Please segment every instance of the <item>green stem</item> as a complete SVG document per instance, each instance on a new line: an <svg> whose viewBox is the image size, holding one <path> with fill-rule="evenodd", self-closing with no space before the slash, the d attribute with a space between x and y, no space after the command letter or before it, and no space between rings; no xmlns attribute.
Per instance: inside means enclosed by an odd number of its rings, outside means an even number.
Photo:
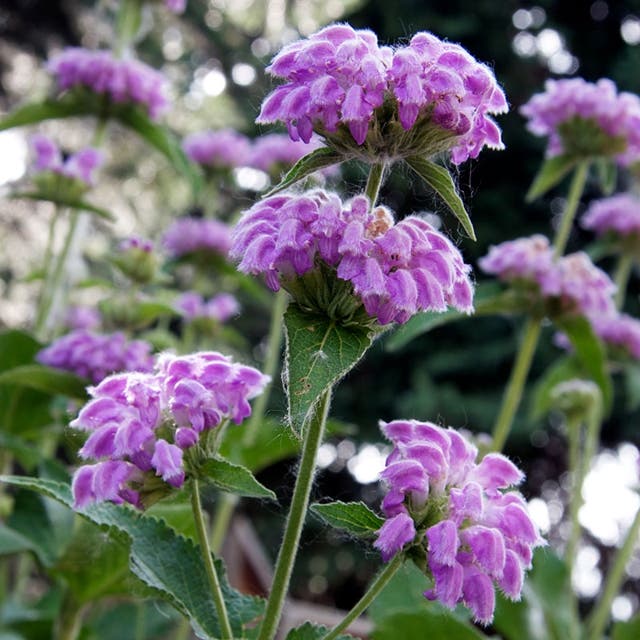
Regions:
<svg viewBox="0 0 640 640"><path fill-rule="evenodd" d="M36 334L40 334L44 328L44 322L47 303L51 290L51 271L53 255L53 249L55 241L55 233L60 211L58 207L56 206L49 224L48 232L48 236L43 265L42 289L38 304L38 308L36 313L35 328Z"/></svg>
<svg viewBox="0 0 640 640"><path fill-rule="evenodd" d="M259 631L258 640L270 640L275 636L286 596L307 510L314 473L316 455L322 440L328 414L331 396L331 388L328 388L319 399L306 429L301 458L288 517L282 542L277 559L271 591L268 600L264 618Z"/></svg>
<svg viewBox="0 0 640 640"><path fill-rule="evenodd" d="M630 277L633 265L634 259L631 253L622 253L619 257L614 277L614 281L616 285L617 289L615 296L615 300L617 309L620 310L623 308L625 299L628 282Z"/></svg>
<svg viewBox="0 0 640 640"><path fill-rule="evenodd" d="M501 407L492 432L492 449L496 451L502 450L509 434L515 414L521 401L527 378L537 346L543 322L539 318L530 317L525 326L523 337L503 398Z"/></svg>
<svg viewBox="0 0 640 640"><path fill-rule="evenodd" d="M274 379L279 364L282 339L283 318L288 302L289 295L282 288L275 296L271 313L271 319L263 371L267 375L271 377L271 381L260 396L256 399L251 416L245 428L243 439L243 445L247 447L254 444L265 413Z"/></svg>
<svg viewBox="0 0 640 640"><path fill-rule="evenodd" d="M223 492L221 494L214 513L209 539L211 548L214 554L219 554L223 545L234 510L239 498L236 495Z"/></svg>
<svg viewBox="0 0 640 640"><path fill-rule="evenodd" d="M640 530L640 509L639 509L629 530L623 545L616 555L613 566L609 572L602 594L594 610L587 620L588 640L601 640L604 630L610 617L611 605L623 581L625 568L635 548Z"/></svg>
<svg viewBox="0 0 640 640"><path fill-rule="evenodd" d="M382 162L383 163L375 163L371 165L365 189L365 194L369 199L372 208L375 206L378 198L380 188L382 184L386 167L386 163Z"/></svg>
<svg viewBox="0 0 640 640"><path fill-rule="evenodd" d="M102 146L106 139L106 135L109 121L107 117L103 116L98 118L96 125L92 142L92 146L97 148Z"/></svg>
<svg viewBox="0 0 640 640"><path fill-rule="evenodd" d="M223 640L229 640L233 638L233 634L229 620L227 611L219 580L217 575L210 548L200 499L198 480L193 479L191 499L193 516L204 563L212 595L219 620Z"/></svg>
<svg viewBox="0 0 640 640"><path fill-rule="evenodd" d="M577 165L570 186L567 202L554 242L554 255L557 259L564 253L572 227L575 216L586 182L589 166L589 162L583 161Z"/></svg>
<svg viewBox="0 0 640 640"><path fill-rule="evenodd" d="M378 575L371 584L366 592L340 623L333 628L330 632L321 638L321 640L335 640L343 630L348 629L349 625L354 621L366 610L403 564L403 555L399 552L393 559Z"/></svg>
<svg viewBox="0 0 640 640"><path fill-rule="evenodd" d="M72 212L68 230L62 250L58 258L49 284L47 293L36 322L36 332L40 337L46 332L53 306L63 284L64 276L66 265L76 232L80 213L79 209L73 209Z"/></svg>
<svg viewBox="0 0 640 640"><path fill-rule="evenodd" d="M114 48L114 52L117 57L122 57L125 52L130 48L133 43L141 25L141 18L142 4L141 0L121 0L117 17L116 30L116 40Z"/></svg>
<svg viewBox="0 0 640 640"><path fill-rule="evenodd" d="M55 624L55 640L76 640L81 630L82 624L81 608L75 603L74 599L67 594L64 598L59 616Z"/></svg>

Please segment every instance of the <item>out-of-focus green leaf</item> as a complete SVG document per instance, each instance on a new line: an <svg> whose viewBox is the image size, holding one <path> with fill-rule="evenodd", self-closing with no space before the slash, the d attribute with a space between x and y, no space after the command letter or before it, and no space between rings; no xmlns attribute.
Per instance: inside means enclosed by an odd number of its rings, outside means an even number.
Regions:
<svg viewBox="0 0 640 640"><path fill-rule="evenodd" d="M115 217L109 211L91 204L83 200L71 199L43 192L14 192L10 194L10 198L53 202L57 205L85 211L96 215L105 220L114 221Z"/></svg>
<svg viewBox="0 0 640 640"><path fill-rule="evenodd" d="M218 488L226 492L246 497L276 499L275 493L257 481L249 469L240 465L234 464L221 458L213 458L204 463L199 469L203 481L213 484Z"/></svg>
<svg viewBox="0 0 640 640"><path fill-rule="evenodd" d="M545 416L553 407L552 391L560 383L573 379L583 377L583 370L579 363L574 356L568 356L558 360L546 370L536 382L531 399L530 412L533 419L538 420Z"/></svg>
<svg viewBox="0 0 640 640"><path fill-rule="evenodd" d="M302 432L303 426L312 409L325 392L347 374L358 362L372 343L372 335L368 329L358 326L342 326L324 316L304 311L298 305L291 303L284 315L286 346L284 379L288 398L289 416L293 430L299 436Z"/></svg>
<svg viewBox="0 0 640 640"><path fill-rule="evenodd" d="M265 197L273 195L291 186L315 172L333 165L339 163L342 158L337 152L328 147L319 147L296 162L284 177L281 182L268 192Z"/></svg>
<svg viewBox="0 0 640 640"><path fill-rule="evenodd" d="M192 541L179 535L162 521L141 514L131 508L107 503L100 503L89 506L78 513L93 523L105 528L120 541L130 544L129 559L131 571L157 596L166 600L189 618L196 634L201 638L219 637L220 631L215 606L209 595L208 580L199 549ZM254 621L263 612L264 604L260 598L242 595L228 584L222 561L214 560L234 633L241 637L245 625ZM68 485L51 480L13 476L0 476L0 481L44 494L71 508L72 504L71 490Z"/></svg>
<svg viewBox="0 0 640 640"><path fill-rule="evenodd" d="M412 170L432 189L437 193L461 224L469 238L476 240L475 232L469 215L456 189L455 183L447 169L427 159L417 156L413 156L405 159L405 161Z"/></svg>
<svg viewBox="0 0 640 640"><path fill-rule="evenodd" d="M56 100L52 99L48 99L41 102L26 104L17 108L0 120L0 131L20 126L35 124L46 120L88 115L93 113L93 106L80 100L74 99L69 95L64 99Z"/></svg>
<svg viewBox="0 0 640 640"><path fill-rule="evenodd" d="M598 179L602 191L605 196L611 196L615 190L617 179L617 167L614 161L608 158L598 158L595 163L597 172Z"/></svg>
<svg viewBox="0 0 640 640"><path fill-rule="evenodd" d="M403 612L384 618L375 628L372 635L372 640L425 640L424 638L466 640L486 640L488 636L483 633L468 622L462 621L449 612L423 610L419 612Z"/></svg>
<svg viewBox="0 0 640 640"><path fill-rule="evenodd" d="M83 401L87 398L86 388L91 382L71 373L39 364L31 364L17 367L0 373L0 386L11 385L26 387L50 394L59 394Z"/></svg>
<svg viewBox="0 0 640 640"><path fill-rule="evenodd" d="M571 156L562 155L549 158L544 161L529 190L526 196L526 201L531 202L540 197L556 185L573 169L577 166L578 160Z"/></svg>
<svg viewBox="0 0 640 640"><path fill-rule="evenodd" d="M612 640L637 640L640 636L640 615L637 615L629 621L621 621L614 623L612 631Z"/></svg>
<svg viewBox="0 0 640 640"><path fill-rule="evenodd" d="M318 503L310 505L310 510L331 526L345 531L358 537L370 537L374 536L385 521L362 502L345 503L340 501L328 503Z"/></svg>
<svg viewBox="0 0 640 640"><path fill-rule="evenodd" d="M590 322L583 316L572 315L555 320L556 326L567 335L575 351L576 356L582 367L589 376L599 387L602 393L603 403L605 413L610 412L613 396L613 391L611 379L607 367L606 351L602 342L593 330Z"/></svg>
<svg viewBox="0 0 640 640"><path fill-rule="evenodd" d="M331 630L324 626L317 625L307 622L301 626L294 629L290 630L286 637L286 640L321 640ZM341 634L335 640L353 640L353 636Z"/></svg>

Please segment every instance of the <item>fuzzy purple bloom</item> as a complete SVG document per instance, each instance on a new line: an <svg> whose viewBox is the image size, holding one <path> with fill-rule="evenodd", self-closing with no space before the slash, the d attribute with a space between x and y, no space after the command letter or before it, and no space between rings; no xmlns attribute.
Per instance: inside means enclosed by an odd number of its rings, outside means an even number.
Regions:
<svg viewBox="0 0 640 640"><path fill-rule="evenodd" d="M217 220L192 218L187 217L176 219L166 231L162 240L163 247L171 257L178 257L188 254L201 251L206 252L211 252L227 257L231 243L231 229L225 224Z"/></svg>
<svg viewBox="0 0 640 640"><path fill-rule="evenodd" d="M85 306L73 306L68 309L65 318L65 325L72 330L88 330L95 329L102 323L102 316L97 308Z"/></svg>
<svg viewBox="0 0 640 640"><path fill-rule="evenodd" d="M161 73L138 60L114 58L111 52L102 50L94 51L78 47L66 49L48 62L48 69L56 78L60 91L81 87L99 95L105 95L113 104L133 104L141 106L153 120L157 119L170 107L167 95L167 81Z"/></svg>
<svg viewBox="0 0 640 640"><path fill-rule="evenodd" d="M132 236L124 239L118 245L118 251L125 252L135 250L141 251L147 253L151 253L153 250L153 241L137 236Z"/></svg>
<svg viewBox="0 0 640 640"><path fill-rule="evenodd" d="M231 169L248 165L251 157L251 145L249 139L241 133L231 129L223 129L215 131L211 130L193 133L185 137L182 146L187 156L194 162L207 167L222 169Z"/></svg>
<svg viewBox="0 0 640 640"><path fill-rule="evenodd" d="M91 147L83 149L71 155L63 161L62 153L58 146L48 137L41 135L36 135L31 138L31 147L35 154L35 170L39 173L50 172L80 181L87 187L95 185L95 172L104 163L104 154L99 150Z"/></svg>
<svg viewBox="0 0 640 640"><path fill-rule="evenodd" d="M491 247L489 253L479 260L479 266L486 272L497 276L505 282L528 284L536 288L538 296L553 307L554 313L578 313L590 317L600 314L611 314L616 310L613 298L616 288L607 274L595 266L587 255L581 252L566 255L556 260L547 239L539 234L529 237L506 242Z"/></svg>
<svg viewBox="0 0 640 640"><path fill-rule="evenodd" d="M226 293L222 293L215 296L208 300L204 300L197 292L184 292L175 303L176 310L189 322L200 319L208 319L223 323L239 313L240 306L237 300L233 295Z"/></svg>
<svg viewBox="0 0 640 640"><path fill-rule="evenodd" d="M153 367L153 358L151 354L151 345L141 340L128 341L123 333L100 334L79 328L55 340L47 347L39 352L36 358L41 364L68 371L97 383L112 373L123 371L150 371Z"/></svg>
<svg viewBox="0 0 640 640"><path fill-rule="evenodd" d="M261 136L254 140L249 160L247 165L268 173L280 172L284 168L292 165L307 154L322 146L321 141L316 137L312 137L308 143L301 140L293 140L285 134L274 133Z"/></svg>
<svg viewBox="0 0 640 640"><path fill-rule="evenodd" d="M521 109L521 113L529 120L527 127L535 136L549 136L547 155L554 156L566 153L584 157L586 144L594 147L588 150L588 155L601 155L613 157L619 165L626 166L640 160L640 99L632 93L618 92L614 82L604 78L595 83L590 83L581 78L559 80L547 80L544 92L533 96ZM589 139L585 139L584 126L591 127Z"/></svg>
<svg viewBox="0 0 640 640"><path fill-rule="evenodd" d="M165 5L168 10L176 14L180 14L184 12L186 8L187 0L165 0Z"/></svg>
<svg viewBox="0 0 640 640"><path fill-rule="evenodd" d="M598 200L592 203L581 219L582 227L593 231L599 236L610 233L623 238L632 236L636 238L640 237L640 198L630 193L626 193Z"/></svg>
<svg viewBox="0 0 640 640"><path fill-rule="evenodd" d="M238 424L252 413L248 401L262 392L270 379L251 367L234 363L227 357L215 352L203 352L180 357L165 354L159 358L154 373L122 373L108 377L95 387L88 388L92 399L84 406L70 426L87 433L88 437L79 454L83 460L96 460L95 464L82 466L75 474L73 484L75 507L79 508L96 501L128 502L139 508L144 508L147 497L182 486L189 468L185 452L198 444L201 433L217 426L224 420L232 420ZM167 483L159 490L157 476Z"/></svg>
<svg viewBox="0 0 640 640"><path fill-rule="evenodd" d="M378 153L392 157L451 150L451 160L457 164L477 155L484 146L503 148L499 129L487 114L507 112L507 102L491 71L476 61L459 45L443 42L430 33L422 32L415 35L409 45L395 50L379 46L375 34L367 30L355 30L345 23L327 27L305 39L289 44L277 54L266 71L286 81L265 98L257 123L285 122L292 139L308 142L314 130L331 141L341 128L347 130L358 147L371 143ZM407 131L435 127L441 132L440 148L423 148L414 140L403 148L393 144L399 133L383 143L375 137L390 124ZM372 125L382 114L380 108L388 102L393 112L392 123L382 122Z"/></svg>
<svg viewBox="0 0 640 640"><path fill-rule="evenodd" d="M425 547L433 588L425 593L426 598L439 600L446 607L453 608L461 601L471 610L477 623L489 624L493 618L496 585L512 600L519 600L525 568L530 568L532 550L544 543L526 509L526 504L520 492L506 490L524 480L522 472L502 454L488 453L478 464L476 448L453 429L445 429L430 423L400 420L381 424L381 428L394 446L381 477L388 486L390 501L385 498L382 508L388 519L380 530L375 545L382 552L385 562L408 544L419 544Z"/></svg>
<svg viewBox="0 0 640 640"><path fill-rule="evenodd" d="M239 270L245 273L263 274L269 287L276 291L282 286L293 292L298 279L322 264L335 272L336 279L351 283L353 291L370 317L375 317L381 325L396 322L403 323L420 310L443 311L450 305L467 313L472 310L473 288L469 278L470 268L464 264L461 254L448 239L420 217L411 216L394 225L392 215L382 206L370 212L367 199L360 195L344 205L336 194L315 190L302 195L279 195L264 199L245 212L235 228L230 256L239 262Z"/></svg>

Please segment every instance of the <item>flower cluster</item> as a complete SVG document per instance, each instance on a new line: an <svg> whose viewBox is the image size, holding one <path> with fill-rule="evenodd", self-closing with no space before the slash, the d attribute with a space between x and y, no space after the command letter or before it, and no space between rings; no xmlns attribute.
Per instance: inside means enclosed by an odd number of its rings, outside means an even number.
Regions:
<svg viewBox="0 0 640 640"><path fill-rule="evenodd" d="M640 199L632 194L620 194L615 196L598 200L592 203L581 219L581 223L584 228L594 231L598 236L610 233L622 238L632 237L640 239Z"/></svg>
<svg viewBox="0 0 640 640"><path fill-rule="evenodd" d="M64 160L62 152L53 140L43 135L36 135L31 138L31 146L35 155L34 169L37 173L49 172L79 181L86 187L92 186L95 182L95 171L103 164L104 156L100 150L90 147L81 150L69 156Z"/></svg>
<svg viewBox="0 0 640 640"><path fill-rule="evenodd" d="M549 156L567 154L581 158L597 155L613 157L619 164L626 166L640 160L640 100L637 96L624 92L619 93L614 83L606 78L594 83L590 83L581 78L559 80L547 80L544 92L533 96L521 109L521 113L528 119L528 129L535 135L549 137L547 152Z"/></svg>
<svg viewBox="0 0 640 640"><path fill-rule="evenodd" d="M489 253L479 261L480 267L486 272L496 275L504 281L518 283L528 283L537 288L537 292L546 302L551 304L555 313L579 313L591 318L595 316L615 313L614 295L617 288L607 274L595 266L587 255L581 251L554 260L553 252L546 238L540 235L505 242L491 247Z"/></svg>
<svg viewBox="0 0 640 640"><path fill-rule="evenodd" d="M184 12L186 8L187 0L165 0L165 5L169 11L174 13L179 14Z"/></svg>
<svg viewBox="0 0 640 640"><path fill-rule="evenodd" d="M285 134L272 133L258 137L254 141L248 165L267 173L279 173L282 169L292 165L307 154L322 146L321 140L314 136L306 143L301 140L293 140Z"/></svg>
<svg viewBox="0 0 640 640"><path fill-rule="evenodd" d="M459 45L444 42L427 32L415 34L409 45L395 49L379 46L376 35L369 30L355 30L347 24L329 26L305 39L286 46L276 55L267 71L272 75L286 81L265 98L257 123L285 122L292 138L308 141L314 130L335 146L357 152L352 143L369 148L370 153L392 158L451 150L451 160L456 164L477 156L482 147L502 148L500 131L488 115L505 112L507 107L506 99L490 70L478 62ZM408 139L401 134L411 130L416 134ZM349 139L342 135L348 131Z"/></svg>
<svg viewBox="0 0 640 640"><path fill-rule="evenodd" d="M204 300L202 296L195 292L185 292L178 299L174 305L176 309L187 321L192 322L196 320L213 320L220 323L224 323L232 317L238 314L240 310L240 306L237 300L233 295L226 293L219 294L208 300Z"/></svg>
<svg viewBox="0 0 640 640"><path fill-rule="evenodd" d="M182 486L189 469L185 467L185 452L199 445L201 434L207 433L228 419L239 425L252 412L248 401L261 393L269 379L254 368L232 362L230 358L216 352L203 352L181 357L166 355L160 357L153 373L125 373L111 376L89 391L92 397L70 426L88 432L89 436L78 455L85 460L92 459L98 462L78 468L72 483L75 507L80 508L97 501L128 502L142 509L150 502L151 494Z"/></svg>
<svg viewBox="0 0 640 640"><path fill-rule="evenodd" d="M57 80L60 89L64 90L82 87L96 94L106 96L113 104L134 104L142 106L152 119L156 119L168 109L167 82L161 73L138 60L115 59L111 52L102 50L94 51L82 48L68 48L50 60L48 67Z"/></svg>
<svg viewBox="0 0 640 640"><path fill-rule="evenodd" d="M389 211L380 206L370 212L368 200L360 195L344 205L336 194L315 190L302 195L285 194L266 198L244 213L234 230L230 257L239 261L239 270L245 273L264 274L269 287L277 291L281 285L297 297L297 281L308 273L318 273L323 267L340 281L351 283L347 297L358 306L363 305L368 316L376 318L379 323L404 322L420 310L444 311L449 304L468 313L472 308L473 288L469 278L470 268L464 264L461 254L448 239L420 217L411 216L395 224ZM328 293L325 300L312 305L330 313L337 303L333 293ZM326 286L331 276L320 277L316 287Z"/></svg>
<svg viewBox="0 0 640 640"><path fill-rule="evenodd" d="M87 330L94 329L100 325L102 321L102 316L98 309L94 307L84 306L72 306L69 307L65 317L65 325L71 330L83 329Z"/></svg>
<svg viewBox="0 0 640 640"><path fill-rule="evenodd" d="M430 423L400 420L381 424L382 430L394 446L381 476L389 488L381 506L387 519L379 531L375 546L380 550L385 561L407 546L421 546L426 552L429 572L433 580L433 588L425 593L426 598L439 600L445 607L453 608L461 601L472 611L476 621L486 625L492 621L495 604L494 583L509 599L518 600L521 594L525 569L530 568L533 549L544 544L534 523L528 514L525 500L519 492L504 490L523 481L523 473L503 455L492 452L476 463L478 450L453 429L445 429Z"/></svg>
<svg viewBox="0 0 640 640"><path fill-rule="evenodd" d="M242 134L232 129L223 129L214 131L210 130L193 133L185 137L183 144L183 148L189 159L198 164L214 168L234 168L248 165L251 152L251 145L249 139Z"/></svg>
<svg viewBox="0 0 640 640"><path fill-rule="evenodd" d="M175 258L196 252L210 252L227 257L231 244L231 230L227 225L217 220L186 217L175 220L165 232L162 241L164 248L170 256Z"/></svg>
<svg viewBox="0 0 640 640"><path fill-rule="evenodd" d="M123 333L100 334L84 329L77 329L57 339L37 354L36 358L41 364L68 371L97 383L114 372L131 371L150 371L153 367L153 358L151 354L151 345L141 340L128 341Z"/></svg>

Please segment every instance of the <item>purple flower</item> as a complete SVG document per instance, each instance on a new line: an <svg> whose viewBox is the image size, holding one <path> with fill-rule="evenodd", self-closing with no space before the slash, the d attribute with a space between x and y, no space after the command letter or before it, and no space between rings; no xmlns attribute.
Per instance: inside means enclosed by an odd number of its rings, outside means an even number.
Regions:
<svg viewBox="0 0 640 640"><path fill-rule="evenodd" d="M522 238L492 246L488 254L479 260L479 265L484 271L498 276L501 280L512 283L528 285L534 289L537 296L546 303L548 312L553 314L564 313L578 313L590 317L601 314L610 314L615 312L614 295L616 287L607 274L596 267L585 253L581 252L566 255L555 260L547 239L539 234L528 238Z"/></svg>
<svg viewBox="0 0 640 640"><path fill-rule="evenodd" d="M519 492L506 489L523 481L523 473L502 454L488 453L478 464L477 449L456 431L417 421L394 421L380 426L394 446L381 477L388 486L389 501L385 498L382 508L388 519L379 531L375 545L387 561L408 545L421 545L426 553L429 573L434 585L424 596L437 600L450 609L462 602L471 610L477 623L489 624L493 618L496 585L512 600L520 599L524 570L530 567L533 548L544 544L526 509L526 503Z"/></svg>
<svg viewBox="0 0 640 640"><path fill-rule="evenodd" d="M198 464L197 457L188 459L186 452L198 444L201 433L217 426L224 420L232 420L238 424L252 413L248 401L262 392L269 379L254 368L232 362L230 358L215 352L203 352L180 357L166 354L159 358L154 373L127 372L110 376L89 390L92 399L80 410L77 418L70 423L70 427L86 432L88 437L79 454L82 459L96 461L77 470L72 485L76 509L97 501L128 502L143 509L170 489L182 487L191 464ZM158 476L166 483L158 485Z"/></svg>
<svg viewBox="0 0 640 640"><path fill-rule="evenodd" d="M490 70L476 61L459 45L444 42L426 32L415 34L409 45L395 50L379 46L375 34L366 30L355 30L347 24L329 26L303 40L288 45L276 55L267 71L285 82L265 98L257 123L285 122L292 139L308 142L314 130L342 151L345 147L370 159L382 155L392 158L451 151L451 160L457 164L477 155L483 147L502 148L500 130L486 114L506 112L508 103ZM403 131L415 131L415 136L403 136Z"/></svg>
<svg viewBox="0 0 640 640"><path fill-rule="evenodd" d="M42 364L74 373L79 376L87 378L97 383L110 374L121 371L150 371L153 367L153 358L151 354L151 345L141 340L127 341L123 333L101 334L82 329L78 329L66 334L38 353L36 359Z"/></svg>
<svg viewBox="0 0 640 640"><path fill-rule="evenodd" d="M345 294L345 306L362 304L368 316L376 318L381 325L395 322L404 323L414 314L422 310L443 311L450 305L467 312L472 310L473 288L469 278L469 269L459 252L448 239L419 217L411 216L394 225L390 212L381 206L370 212L366 198L359 196L344 205L336 194L315 190L302 195L279 195L264 199L245 212L235 228L230 256L239 262L239 270L245 273L264 274L268 286L277 291L282 285L296 297L304 290L309 294L309 287L298 287L301 277L320 268L330 271L334 280L350 283L351 287ZM310 295L322 298L319 292L311 291ZM311 306L322 307L321 301L317 300ZM329 281L323 276L326 286L331 286Z"/></svg>
<svg viewBox="0 0 640 640"><path fill-rule="evenodd" d="M293 140L285 134L272 133L255 138L249 159L248 165L270 174L279 173L319 147L323 146L320 140L314 135L307 144L301 140Z"/></svg>
<svg viewBox="0 0 640 640"><path fill-rule="evenodd" d="M521 109L521 113L529 120L527 127L535 136L549 136L547 152L549 156L567 154L581 157L598 155L612 157L623 167L640 160L640 99L635 95L624 92L619 93L612 80L602 79L595 83L590 83L581 78L559 80L547 80L544 92L533 96Z"/></svg>
<svg viewBox="0 0 640 640"><path fill-rule="evenodd" d="M165 0L165 5L168 10L176 14L179 14L184 12L186 8L187 0Z"/></svg>
<svg viewBox="0 0 640 640"><path fill-rule="evenodd" d="M194 162L207 167L222 169L231 169L248 165L250 161L251 147L249 139L245 136L232 129L223 129L215 131L211 130L189 134L183 141L183 148L188 157Z"/></svg>
<svg viewBox="0 0 640 640"><path fill-rule="evenodd" d="M609 233L622 238L631 237L636 238L640 237L640 199L631 193L626 193L598 200L592 203L583 216L581 221L583 228L594 231L599 236Z"/></svg>
<svg viewBox="0 0 640 640"><path fill-rule="evenodd" d="M216 220L192 218L178 218L166 231L162 240L163 246L171 257L180 257L184 255L200 251L216 253L226 257L231 244L231 229L225 224Z"/></svg>
<svg viewBox="0 0 640 640"><path fill-rule="evenodd" d="M138 236L133 236L123 239L118 246L118 251L125 252L135 250L147 253L151 253L153 250L153 242L145 238Z"/></svg>
<svg viewBox="0 0 640 640"><path fill-rule="evenodd" d="M114 58L110 51L94 51L82 48L67 48L60 54L51 59L48 64L49 71L56 77L59 89L63 91L80 87L99 95L106 96L114 104L133 104L141 106L152 119L157 119L170 107L167 95L167 81L161 73L138 60Z"/></svg>
<svg viewBox="0 0 640 640"><path fill-rule="evenodd" d="M71 179L80 181L84 186L89 187L95 184L95 172L102 164L104 160L104 154L99 150L91 147L83 149L71 155L63 162L62 153L57 145L48 137L41 135L36 135L31 138L31 145L35 155L35 170L40 174L47 172L53 173Z"/></svg>
<svg viewBox="0 0 640 640"><path fill-rule="evenodd" d="M68 328L72 330L78 330L80 329L89 330L97 328L102 323L102 317L98 309L94 307L80 306L73 306L68 309L65 319L65 323Z"/></svg>
<svg viewBox="0 0 640 640"><path fill-rule="evenodd" d="M175 304L176 310L183 315L186 320L192 322L195 320L213 320L222 324L232 317L238 314L240 310L240 306L237 300L233 295L226 293L219 294L206 301L197 292L186 292L178 298Z"/></svg>

